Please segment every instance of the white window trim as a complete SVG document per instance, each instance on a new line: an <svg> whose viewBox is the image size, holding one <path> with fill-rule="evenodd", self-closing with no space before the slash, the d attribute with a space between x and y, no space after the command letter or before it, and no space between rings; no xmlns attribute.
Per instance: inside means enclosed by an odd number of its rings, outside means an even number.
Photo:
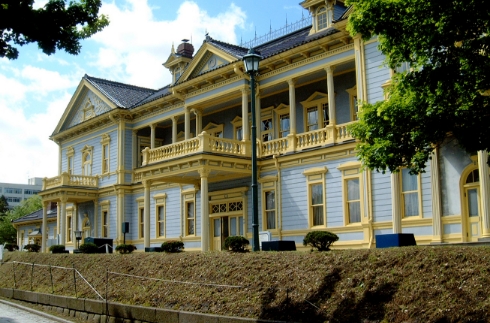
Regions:
<svg viewBox="0 0 490 323"><path fill-rule="evenodd" d="M166 236L167 227L166 218L167 214L166 213L166 200L167 196L166 192L161 194L155 194L153 197L155 201L155 237L158 238L165 238ZM158 211L159 207L163 207L163 221L160 221L159 217L159 213ZM164 228L164 234L160 236L160 222L163 222Z"/></svg>
<svg viewBox="0 0 490 323"><path fill-rule="evenodd" d="M307 196L308 218L308 224L309 228L327 228L326 197L326 178L325 174L329 171L326 166L322 166L308 169L303 172L306 178L307 190ZM312 185L316 185L318 184L322 184L323 214L323 225L313 225L314 222L313 217L313 210L311 202L312 197L311 194L311 189Z"/></svg>

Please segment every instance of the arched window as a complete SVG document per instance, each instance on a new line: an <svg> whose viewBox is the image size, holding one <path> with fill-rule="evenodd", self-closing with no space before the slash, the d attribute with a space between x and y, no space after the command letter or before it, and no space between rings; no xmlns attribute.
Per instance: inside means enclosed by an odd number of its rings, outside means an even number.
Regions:
<svg viewBox="0 0 490 323"><path fill-rule="evenodd" d="M327 19L327 11L326 7L322 7L318 9L317 14L317 30L319 30L327 28L328 24Z"/></svg>
<svg viewBox="0 0 490 323"><path fill-rule="evenodd" d="M91 176L92 174L92 148L87 146L82 150L82 175L87 176Z"/></svg>

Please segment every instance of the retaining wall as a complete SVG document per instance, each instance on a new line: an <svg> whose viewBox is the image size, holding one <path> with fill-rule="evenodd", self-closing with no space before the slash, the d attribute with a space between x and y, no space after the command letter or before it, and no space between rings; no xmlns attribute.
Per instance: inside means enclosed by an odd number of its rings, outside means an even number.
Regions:
<svg viewBox="0 0 490 323"><path fill-rule="evenodd" d="M23 301L35 304L42 305L45 309L92 322L101 323L109 322L114 323L120 322L125 323L222 323L286 323L282 321L272 321L244 318L220 316L198 313L179 311L150 307L129 305L98 300L78 298L32 292L16 289L0 288L0 296L7 298Z"/></svg>

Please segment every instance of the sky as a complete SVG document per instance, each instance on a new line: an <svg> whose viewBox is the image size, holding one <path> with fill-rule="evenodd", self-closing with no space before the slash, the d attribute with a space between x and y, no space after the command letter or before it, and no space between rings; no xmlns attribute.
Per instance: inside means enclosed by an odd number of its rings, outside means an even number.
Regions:
<svg viewBox="0 0 490 323"><path fill-rule="evenodd" d="M191 39L197 53L207 32L213 38L237 45L275 30L308 16L308 12L299 5L300 0L147 0L114 0L110 2L104 1L99 13L109 15L110 25L89 39L82 41L81 53L75 56L60 50L49 56L40 51L35 43L19 48L19 58L15 60L0 58L0 182L27 184L28 178L39 177L53 177L58 175L58 145L49 139L84 74L119 82L155 89L168 85L172 80L168 70L162 66L170 54L172 44L176 48L183 39ZM48 0L35 0L34 7L43 7Z"/></svg>

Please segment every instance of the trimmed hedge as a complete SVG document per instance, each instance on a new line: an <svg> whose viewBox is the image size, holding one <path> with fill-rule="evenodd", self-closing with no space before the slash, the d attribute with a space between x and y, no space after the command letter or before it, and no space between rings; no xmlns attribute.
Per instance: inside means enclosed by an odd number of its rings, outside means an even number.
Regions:
<svg viewBox="0 0 490 323"><path fill-rule="evenodd" d="M115 250L121 254L129 254L133 252L133 251L137 249L136 246L135 246L131 244L121 244L116 246Z"/></svg>
<svg viewBox="0 0 490 323"><path fill-rule="evenodd" d="M306 246L308 245L312 247L312 251L314 247L319 251L329 251L331 245L340 238L335 234L327 231L312 231L307 234L303 241L303 245Z"/></svg>
<svg viewBox="0 0 490 323"><path fill-rule="evenodd" d="M98 253L99 249L97 245L94 243L84 243L79 246L79 251L83 253L88 254Z"/></svg>
<svg viewBox="0 0 490 323"><path fill-rule="evenodd" d="M6 243L4 248L9 251L15 251L19 250L19 246L17 244L13 243Z"/></svg>
<svg viewBox="0 0 490 323"><path fill-rule="evenodd" d="M170 240L163 243L162 242L161 248L163 252L173 253L182 252L184 249L184 243L181 241Z"/></svg>
<svg viewBox="0 0 490 323"><path fill-rule="evenodd" d="M24 246L24 249L28 251L29 252L39 252L41 248L41 246L37 244L28 244Z"/></svg>
<svg viewBox="0 0 490 323"><path fill-rule="evenodd" d="M65 251L65 245L53 245L49 247L49 252L50 250L53 254L60 253L65 253L66 249Z"/></svg>
<svg viewBox="0 0 490 323"><path fill-rule="evenodd" d="M249 244L249 240L242 236L230 236L225 239L225 249L229 251L236 252L244 252L248 251L247 247Z"/></svg>

